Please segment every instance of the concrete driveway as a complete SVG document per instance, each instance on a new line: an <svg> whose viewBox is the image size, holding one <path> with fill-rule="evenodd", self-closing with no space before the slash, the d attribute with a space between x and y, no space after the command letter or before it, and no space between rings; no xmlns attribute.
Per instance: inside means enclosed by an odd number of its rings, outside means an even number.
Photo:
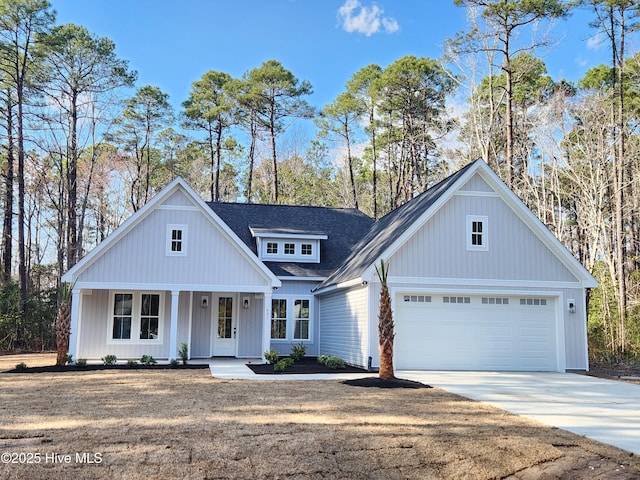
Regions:
<svg viewBox="0 0 640 480"><path fill-rule="evenodd" d="M585 375L564 373L462 372L411 371L396 371L396 377L419 381L461 396L486 403L507 411L599 441L640 455L640 385L591 377Z"/></svg>

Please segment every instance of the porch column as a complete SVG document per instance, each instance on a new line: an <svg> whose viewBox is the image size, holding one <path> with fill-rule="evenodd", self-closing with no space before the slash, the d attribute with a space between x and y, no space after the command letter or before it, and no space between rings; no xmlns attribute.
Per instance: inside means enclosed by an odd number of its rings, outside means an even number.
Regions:
<svg viewBox="0 0 640 480"><path fill-rule="evenodd" d="M171 312L170 325L169 348L168 360L170 361L177 358L177 337L178 317L178 313L179 291L171 291Z"/></svg>
<svg viewBox="0 0 640 480"><path fill-rule="evenodd" d="M77 347L79 336L78 327L79 329L79 319L80 303L82 295L80 289L75 288L72 290L71 311L70 336L69 339L68 353L72 356L73 363L77 361Z"/></svg>
<svg viewBox="0 0 640 480"><path fill-rule="evenodd" d="M263 361L267 361L264 357L264 353L270 349L271 337L271 328L272 306L272 293L265 293L264 298L264 310L265 312L263 324L262 343Z"/></svg>

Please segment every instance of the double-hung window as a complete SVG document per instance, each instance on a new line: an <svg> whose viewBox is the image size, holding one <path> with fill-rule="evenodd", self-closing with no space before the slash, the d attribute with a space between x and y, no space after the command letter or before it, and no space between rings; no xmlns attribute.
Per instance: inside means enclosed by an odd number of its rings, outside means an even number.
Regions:
<svg viewBox="0 0 640 480"><path fill-rule="evenodd" d="M111 298L109 336L108 340L117 343L125 342L138 343L156 343L161 341L162 323L162 293L144 292L113 292Z"/></svg>
<svg viewBox="0 0 640 480"><path fill-rule="evenodd" d="M296 299L294 302L294 333L293 338L296 340L308 340L309 338L310 302L308 299Z"/></svg>
<svg viewBox="0 0 640 480"><path fill-rule="evenodd" d="M287 299L272 299L272 310L271 333L271 339L287 339Z"/></svg>
<svg viewBox="0 0 640 480"><path fill-rule="evenodd" d="M312 298L301 298L295 295L289 295L272 299L271 340L296 341L307 341L311 340L312 325L311 321L312 317Z"/></svg>

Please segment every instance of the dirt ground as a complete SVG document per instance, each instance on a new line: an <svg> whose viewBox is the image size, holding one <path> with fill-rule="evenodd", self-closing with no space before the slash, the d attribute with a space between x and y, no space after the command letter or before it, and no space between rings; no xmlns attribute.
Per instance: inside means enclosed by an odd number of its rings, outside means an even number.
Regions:
<svg viewBox="0 0 640 480"><path fill-rule="evenodd" d="M144 370L35 374L0 374L0 479L52 479L72 478L95 479L126 478L130 479L315 478L394 478L517 479L590 478L623 479L640 478L640 457L561 430L555 429L437 389L383 389L348 386L338 381L227 381L212 378L207 370L163 371ZM22 360L29 366L50 364L54 357L38 356L0 356L0 371L11 369Z"/></svg>

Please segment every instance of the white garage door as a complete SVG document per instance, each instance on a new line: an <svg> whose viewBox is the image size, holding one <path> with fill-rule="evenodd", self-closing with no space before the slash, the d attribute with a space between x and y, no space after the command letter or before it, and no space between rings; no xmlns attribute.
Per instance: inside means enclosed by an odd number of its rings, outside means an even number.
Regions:
<svg viewBox="0 0 640 480"><path fill-rule="evenodd" d="M411 294L399 294L396 299L395 326L396 336L394 352L396 369L535 371L557 371L555 303L554 297L546 297L494 295L480 296L453 294Z"/></svg>

